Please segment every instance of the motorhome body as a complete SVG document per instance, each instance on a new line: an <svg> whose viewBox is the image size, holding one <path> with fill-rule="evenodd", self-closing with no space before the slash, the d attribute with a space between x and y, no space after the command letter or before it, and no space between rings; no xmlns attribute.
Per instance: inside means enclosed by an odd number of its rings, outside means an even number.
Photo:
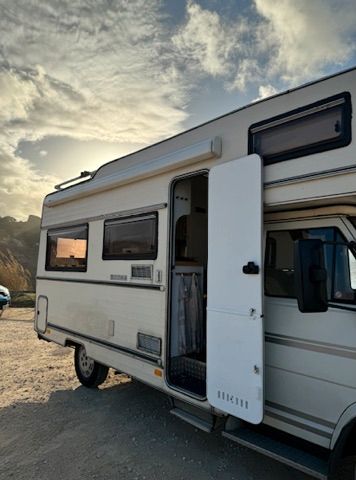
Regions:
<svg viewBox="0 0 356 480"><path fill-rule="evenodd" d="M44 200L37 279L37 312L35 327L41 338L76 348L76 370L83 384L97 384L105 378L106 366L118 369L167 393L172 398L174 414L208 431L223 422L225 436L268 454L320 478L326 478L329 468L340 455L355 453L351 446L356 424L356 304L352 241L356 241L356 168L352 100L356 95L356 72L355 68L245 107L121 159L105 164L88 180L50 194ZM301 312L295 278L295 246L302 240L321 240L326 271L325 286L327 306L322 310ZM298 444L284 453L282 446L301 439L319 452L300 455ZM287 439L271 442L280 431L287 435Z"/></svg>

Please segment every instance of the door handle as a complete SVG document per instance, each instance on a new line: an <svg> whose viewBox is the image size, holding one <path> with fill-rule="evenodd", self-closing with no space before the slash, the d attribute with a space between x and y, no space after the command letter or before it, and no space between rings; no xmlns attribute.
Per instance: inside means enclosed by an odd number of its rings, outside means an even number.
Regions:
<svg viewBox="0 0 356 480"><path fill-rule="evenodd" d="M258 265L256 265L253 261L249 261L246 265L243 266L242 270L244 274L258 274L260 270Z"/></svg>

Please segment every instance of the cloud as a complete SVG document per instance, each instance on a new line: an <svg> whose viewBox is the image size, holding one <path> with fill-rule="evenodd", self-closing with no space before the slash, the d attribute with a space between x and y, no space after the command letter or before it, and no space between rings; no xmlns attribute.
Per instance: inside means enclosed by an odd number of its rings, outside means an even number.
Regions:
<svg viewBox="0 0 356 480"><path fill-rule="evenodd" d="M110 141L136 141L139 137L143 144L176 132L186 117L183 107L185 98L185 84L175 67L171 49L166 47L166 36L159 7L160 1L148 0L122 1L116 4L102 0L89 7L78 0L50 5L44 1L28 1L24 7L23 2L15 0L11 9L4 9L5 14L0 17L0 27L4 37L1 88L12 93L13 103L7 111L15 131L26 130L26 138L31 131L32 138L40 138L44 135L69 135L74 138L87 139L101 138ZM24 28L15 28L20 22Z"/></svg>
<svg viewBox="0 0 356 480"><path fill-rule="evenodd" d="M213 12L203 8L198 4L188 0L186 11L187 17L185 22L173 37L173 43L177 49L187 62L187 66L198 68L207 74L214 76L219 76L228 74L233 67L230 61L232 53L239 49L239 37L243 30L243 25L232 24L222 21L217 12Z"/></svg>
<svg viewBox="0 0 356 480"><path fill-rule="evenodd" d="M257 12L266 21L260 23L260 33L271 53L267 72L269 76L280 75L286 82L294 84L316 75L321 75L326 66L342 66L355 52L355 35L356 13L354 0L301 0L297 2L293 0L282 0L278 2L274 0L254 0Z"/></svg>
<svg viewBox="0 0 356 480"><path fill-rule="evenodd" d="M352 58L355 52L356 28L356 11L353 0L301 0L297 2L293 0L254 0L248 15L245 10L243 15L231 10L230 15L223 15L203 7L191 0L187 2L185 22L180 27L172 40L181 58L185 60L188 68L206 76L220 78L228 91L244 92L253 86L259 88L263 82L272 82L284 88L321 76L331 67L339 68Z"/></svg>
<svg viewBox="0 0 356 480"><path fill-rule="evenodd" d="M213 79L230 93L244 93L253 97L263 98L281 89L322 75L331 66L341 66L354 55L356 14L352 0L280 0L256 0L240 12L235 1L222 6L218 1L209 3L218 7L214 10L203 7L198 1L187 0L186 14L180 25L172 25L174 18L168 19L163 0L100 0L93 2L78 0L42 0L14 1L0 0L0 29L2 33L0 48L0 165L6 165L7 177L0 176L0 204L10 215L39 209L39 198L59 180L38 171L33 164L18 157L21 140L35 141L51 136L82 140L99 140L119 144L144 146L181 131L188 116L187 109L192 92L197 90L204 79ZM43 164L48 157L40 151L38 155ZM19 206L14 202L15 192L20 196Z"/></svg>
<svg viewBox="0 0 356 480"><path fill-rule="evenodd" d="M153 79L143 79L138 82L118 84L112 87L112 96L108 94L109 85L101 93L99 88L95 95L83 87L75 89L71 83L62 81L46 73L43 67L27 70L12 67L10 71L0 69L0 78L5 77L7 81L0 103L0 109L4 100L5 114L0 121L11 134L13 139L25 138L29 140L37 140L46 135L65 135L82 140L99 139L108 141L137 142L138 137L143 145L175 131L187 115L175 106L168 96L172 86L160 89L153 84ZM7 107L8 98L13 98L12 104ZM22 87L21 96L17 96L17 90Z"/></svg>
<svg viewBox="0 0 356 480"><path fill-rule="evenodd" d="M228 90L231 91L237 90L242 92L246 91L247 87L252 85L263 80L263 69L262 67L255 58L242 58L239 62L236 70L235 77L227 85Z"/></svg>
<svg viewBox="0 0 356 480"><path fill-rule="evenodd" d="M1 94L0 99L0 121L2 125L8 121L27 118L27 112L30 107L37 92L35 86L24 78L20 78L10 70L8 70L3 67L0 71L0 90Z"/></svg>
<svg viewBox="0 0 356 480"><path fill-rule="evenodd" d="M0 147L1 170L0 185L0 210L2 216L9 215L19 219L25 219L29 214L39 213L43 197L48 191L48 185L54 185L58 179L49 175L44 175L35 170L31 164L26 160L15 156L7 152Z"/></svg>
<svg viewBox="0 0 356 480"><path fill-rule="evenodd" d="M16 183L29 193L27 210L31 207L38 212L38 196L42 195L42 184L51 191L53 180L37 171L31 163L23 161L15 155L18 143L23 139L35 141L48 136L66 136L74 139L129 143L145 145L178 132L187 116L185 109L188 88L179 68L175 64L175 54L168 41L160 0L143 0L112 2L102 0L91 4L77 0L47 2L43 0L13 1L10 6L6 0L0 0L0 29L2 33L0 52L0 164L6 164L8 177L0 176L0 204L7 204L6 213L19 215L20 209L13 201ZM12 174L17 169L21 172L21 176ZM39 195L29 194L37 188Z"/></svg>
<svg viewBox="0 0 356 480"><path fill-rule="evenodd" d="M257 98L253 100L255 102L274 95L279 92L278 91L273 85L269 84L265 85L261 85L258 90L259 95L258 96Z"/></svg>
<svg viewBox="0 0 356 480"><path fill-rule="evenodd" d="M231 12L231 16L221 15L216 12L204 8L197 3L189 0L186 9L186 19L172 38L173 43L180 57L180 61L185 63L186 69L203 76L219 78L228 92L245 92L247 87L256 83L263 78L262 71L263 60L260 54L260 49L257 44L258 30L255 22L252 18L240 15L235 12Z"/></svg>

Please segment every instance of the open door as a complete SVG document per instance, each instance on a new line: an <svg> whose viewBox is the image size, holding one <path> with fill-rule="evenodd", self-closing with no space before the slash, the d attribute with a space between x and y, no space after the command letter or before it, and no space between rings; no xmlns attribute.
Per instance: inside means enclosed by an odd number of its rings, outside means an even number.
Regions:
<svg viewBox="0 0 356 480"><path fill-rule="evenodd" d="M253 154L212 168L209 175L209 184L208 235L209 243L207 329L207 396L211 405L225 412L255 424L260 423L263 418L264 397L263 393L264 375L264 336L262 306L263 298L262 245L263 234L262 211L263 206L262 161L258 155Z"/></svg>

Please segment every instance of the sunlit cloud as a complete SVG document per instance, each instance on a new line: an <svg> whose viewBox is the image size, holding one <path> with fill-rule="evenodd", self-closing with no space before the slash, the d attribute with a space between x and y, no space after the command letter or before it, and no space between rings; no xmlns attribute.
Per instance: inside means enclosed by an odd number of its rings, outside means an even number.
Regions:
<svg viewBox="0 0 356 480"><path fill-rule="evenodd" d="M0 206L1 216L9 215L20 219L24 219L31 214L40 212L40 200L48 191L48 185L53 185L57 180L55 177L38 172L27 160L9 154L0 147L1 170L0 185Z"/></svg>
<svg viewBox="0 0 356 480"><path fill-rule="evenodd" d="M278 92L276 88L272 85L270 84L266 84L268 85L260 85L258 90L258 94L259 94L257 98L252 101L258 101L269 97L274 95Z"/></svg>
<svg viewBox="0 0 356 480"><path fill-rule="evenodd" d="M44 191L20 179L41 177L29 162L22 162L15 154L17 144L22 139L35 141L47 136L65 136L82 140L98 139L109 142L124 142L144 145L173 134L182 129L182 123L187 115L184 109L186 98L186 87L181 75L174 65L174 54L166 43L167 33L165 29L159 1L149 0L137 0L130 2L111 3L103 1L89 6L80 1L62 2L29 1L25 3L16 0L11 3L1 2L0 26L2 33L2 46L0 53L0 144L6 152L1 154L0 161L7 164L7 172L12 172L21 165L21 175L16 178L22 186L22 195L28 198L28 207L38 211ZM6 203L8 213L18 215L20 208L11 201L14 190L9 187L10 180L2 173L0 181L0 202ZM48 177L42 177L49 190Z"/></svg>

